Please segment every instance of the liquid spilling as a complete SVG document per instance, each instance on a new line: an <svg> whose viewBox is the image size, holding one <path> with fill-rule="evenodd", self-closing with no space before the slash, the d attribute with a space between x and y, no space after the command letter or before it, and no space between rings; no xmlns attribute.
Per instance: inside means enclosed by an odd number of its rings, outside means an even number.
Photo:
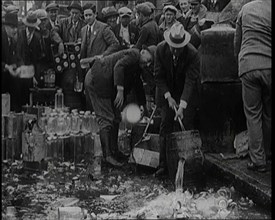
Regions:
<svg viewBox="0 0 275 220"><path fill-rule="evenodd" d="M182 192L184 181L184 169L185 161L182 157L178 162L178 166L176 175L175 180L175 184L176 192Z"/></svg>

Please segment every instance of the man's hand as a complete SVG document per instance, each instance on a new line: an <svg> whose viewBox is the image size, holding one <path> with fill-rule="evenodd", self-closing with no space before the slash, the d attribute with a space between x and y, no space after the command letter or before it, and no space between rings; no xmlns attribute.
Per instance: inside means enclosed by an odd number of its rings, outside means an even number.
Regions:
<svg viewBox="0 0 275 220"><path fill-rule="evenodd" d="M7 65L6 63L5 68L5 70L6 68L13 77L17 77L18 76L18 72L16 70L16 64Z"/></svg>
<svg viewBox="0 0 275 220"><path fill-rule="evenodd" d="M64 52L64 45L61 41L58 46L58 51L59 55L62 55Z"/></svg>
<svg viewBox="0 0 275 220"><path fill-rule="evenodd" d="M174 119L176 121L178 117L182 120L184 115L184 108L183 107L179 107L177 111L176 112Z"/></svg>
<svg viewBox="0 0 275 220"><path fill-rule="evenodd" d="M177 104L175 100L174 100L170 95L167 99L169 107L173 109L175 108L173 107L177 107Z"/></svg>
<svg viewBox="0 0 275 220"><path fill-rule="evenodd" d="M120 108L122 107L124 101L124 97L123 90L119 89L117 91L116 99L115 97L114 103L115 107Z"/></svg>
<svg viewBox="0 0 275 220"><path fill-rule="evenodd" d="M33 77L33 86L34 88L37 87L38 83L35 77Z"/></svg>

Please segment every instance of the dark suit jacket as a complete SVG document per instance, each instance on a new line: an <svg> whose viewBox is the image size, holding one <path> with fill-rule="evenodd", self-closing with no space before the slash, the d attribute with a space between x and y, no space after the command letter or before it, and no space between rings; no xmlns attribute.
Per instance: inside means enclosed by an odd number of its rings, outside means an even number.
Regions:
<svg viewBox="0 0 275 220"><path fill-rule="evenodd" d="M130 43L132 45L136 44L138 40L139 36L139 32L137 27L134 24L130 23L128 27L129 27ZM114 32L116 37L119 41L121 46L125 49L129 48L129 45L126 45L126 44L123 40L121 36L120 38L121 23L117 24L113 29L113 33Z"/></svg>
<svg viewBox="0 0 275 220"><path fill-rule="evenodd" d="M137 103L141 105L145 105L146 101L143 86L140 75L142 70L139 66L139 59L140 57L139 50L133 48L120 51L107 56L101 59L97 59L92 67L88 72L85 81L85 86L92 87L94 91L96 91L97 95L103 98L109 98L113 99L116 94L116 86L119 85L124 87L124 96L126 97L130 92L133 88L137 98Z"/></svg>
<svg viewBox="0 0 275 220"><path fill-rule="evenodd" d="M141 26L140 33L138 41L135 46L136 48L141 49L143 44L147 46L156 45L159 43L159 28L156 22L151 18Z"/></svg>
<svg viewBox="0 0 275 220"><path fill-rule="evenodd" d="M9 44L7 33L3 25L2 28L2 53L1 51L2 57L2 67L1 76L2 84L1 82L2 87L1 89L2 93L9 92L10 92L10 81L12 76L10 74L6 69L5 71L5 65L8 64L6 65L16 64L18 60L16 59L18 58L16 52L16 44L13 39L12 41L11 39L11 44Z"/></svg>
<svg viewBox="0 0 275 220"><path fill-rule="evenodd" d="M99 21L95 21L92 34L91 37L90 42L87 42L87 31L88 25L84 26L81 30L81 40L82 38L81 44L80 58L92 57L96 55L106 54L113 50L116 45L120 45L114 34L108 25L103 23Z"/></svg>
<svg viewBox="0 0 275 220"><path fill-rule="evenodd" d="M166 92L170 92L172 97L178 102L182 99L188 103L191 95L195 87L196 87L200 69L200 61L197 50L190 43L185 46L183 53L179 57L177 66L174 68L172 56L169 46L164 40L157 46L155 62L155 78L157 90L157 95L156 97L157 105L161 105L165 102L164 95Z"/></svg>
<svg viewBox="0 0 275 220"><path fill-rule="evenodd" d="M81 29L86 25L85 20L84 22L81 18L78 22L75 33L75 36L72 36L70 29L71 29L73 25L71 15L70 17L61 19L60 22L60 24L55 27L57 31L62 39L64 43L73 42L74 42L81 38Z"/></svg>

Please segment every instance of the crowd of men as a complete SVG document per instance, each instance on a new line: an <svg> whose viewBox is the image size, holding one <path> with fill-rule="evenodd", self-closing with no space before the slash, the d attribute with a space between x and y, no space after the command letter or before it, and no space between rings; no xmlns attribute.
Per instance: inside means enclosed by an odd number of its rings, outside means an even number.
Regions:
<svg viewBox="0 0 275 220"><path fill-rule="evenodd" d="M105 161L114 166L123 166L118 160L117 147L118 125L121 119L120 112L127 102L129 95L135 96L134 101L140 105L142 109L146 108L146 102L145 95L151 95L155 96L155 101L160 110L162 121L160 127L160 166L156 174L159 175L167 172L166 159L166 135L173 132L175 119L179 118L183 120L186 129L194 129L193 121L196 105L197 83L199 79L200 65L199 51L201 41L200 34L203 29L208 28L205 22L207 7L199 0L178 0L177 3L166 1L161 12L157 13L155 6L151 2L144 0L137 0L132 11L128 6L128 0L115 0L113 5L102 9L102 16L98 17L98 11L94 4L88 3L82 7L78 1L72 1L67 8L70 13L69 17L58 19L59 4L53 3L48 4L45 9L29 10L26 16L22 20L22 25L18 20L18 7L11 5L2 6L2 93L7 92L11 93L11 111L21 111L22 105L28 103L29 89L38 85L43 71L53 67L52 45L57 48L58 54L62 55L64 51L64 45L68 43L81 43L80 56L80 64L82 69L69 69L61 74L60 81L56 81L57 86L62 88L66 97L73 97L74 103L67 103L68 107L95 111L100 128L100 137ZM34 78L26 79L18 77L18 68L22 65L34 65L35 73ZM79 93L74 92L73 87L75 71L78 71L84 84L84 90ZM149 94L145 94L144 81L150 86Z"/></svg>

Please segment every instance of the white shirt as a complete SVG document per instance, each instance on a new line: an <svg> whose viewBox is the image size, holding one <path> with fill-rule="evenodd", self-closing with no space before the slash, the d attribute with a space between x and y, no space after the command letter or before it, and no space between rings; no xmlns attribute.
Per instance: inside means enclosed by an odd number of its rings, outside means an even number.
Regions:
<svg viewBox="0 0 275 220"><path fill-rule="evenodd" d="M121 36L123 40L124 38L125 42L126 42L130 44L130 39L129 28L127 27L123 27L122 23L121 25L120 34L120 38Z"/></svg>

